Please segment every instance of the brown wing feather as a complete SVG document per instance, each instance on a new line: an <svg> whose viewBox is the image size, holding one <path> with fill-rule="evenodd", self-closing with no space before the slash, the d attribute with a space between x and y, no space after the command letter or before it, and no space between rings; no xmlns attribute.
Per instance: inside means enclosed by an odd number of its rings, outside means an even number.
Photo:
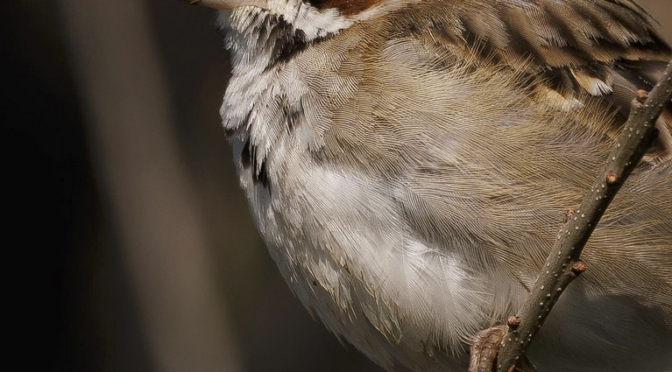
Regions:
<svg viewBox="0 0 672 372"><path fill-rule="evenodd" d="M404 17L393 17L393 22L409 23L400 27L424 38L428 29L432 42L439 43L459 58L480 64L487 63L504 64L533 80L541 97L563 98L562 107L574 100L583 100L588 96L600 97L605 105L617 108L614 130L627 118L631 101L637 89L650 90L661 75L667 62L672 59L672 51L655 29L655 20L633 0L482 0L454 1L428 1L417 3L411 8L400 10ZM670 104L658 126L662 131L655 153L672 156L672 104ZM548 95L549 90L560 93Z"/></svg>

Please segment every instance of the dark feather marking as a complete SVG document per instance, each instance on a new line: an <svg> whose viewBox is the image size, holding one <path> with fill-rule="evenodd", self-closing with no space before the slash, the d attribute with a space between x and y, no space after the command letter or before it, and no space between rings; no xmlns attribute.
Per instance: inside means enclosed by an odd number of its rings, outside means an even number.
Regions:
<svg viewBox="0 0 672 372"><path fill-rule="evenodd" d="M494 48L491 42L484 38L477 35L473 30L474 25L470 25L468 21L463 19L460 23L465 26L462 36L468 47L482 60L487 60L494 63L501 62L500 55Z"/></svg>
<svg viewBox="0 0 672 372"><path fill-rule="evenodd" d="M296 105L291 105L286 95L283 94L276 97L276 101L278 105L282 111L285 118L286 123L288 132L291 133L296 126L296 124L304 114L302 104L300 100Z"/></svg>
<svg viewBox="0 0 672 372"><path fill-rule="evenodd" d="M460 41L456 38L454 33L449 32L449 26L444 23L437 20L432 21L432 29L431 27L432 32L436 33L438 37L439 37L449 44L456 44Z"/></svg>
<svg viewBox="0 0 672 372"><path fill-rule="evenodd" d="M640 73L641 67L634 63L628 63L628 61L620 61L615 65L618 69L620 74L633 84L634 84L637 89L643 89L649 91L652 89L656 82L649 81L644 74Z"/></svg>
<svg viewBox="0 0 672 372"><path fill-rule="evenodd" d="M265 158L261 160L261 164L258 163L256 147L250 143L250 139L248 138L243 147L240 158L241 164L246 171L251 171L254 185L260 183L270 191L271 190L268 175Z"/></svg>
<svg viewBox="0 0 672 372"><path fill-rule="evenodd" d="M619 24L635 35L640 40L649 42L649 34L645 25L647 24L648 20L645 16L631 11L629 8L622 5L608 2L596 2L595 5L600 8Z"/></svg>
<svg viewBox="0 0 672 372"><path fill-rule="evenodd" d="M308 40L304 31L300 29L296 29L281 16L269 15L268 33L270 38L272 34L276 34L271 58L268 65L264 70L267 71L290 60L299 53L303 51L311 45L318 43L331 38L334 34L329 34L325 36L316 38L312 40Z"/></svg>
<svg viewBox="0 0 672 372"><path fill-rule="evenodd" d="M590 61L594 59L590 54L589 50L583 50L590 47L586 45L571 32L571 26L566 22L564 18L552 11L547 10L546 15L552 24L556 26L556 30L565 43L565 46L556 46L575 55L577 59L584 61ZM581 48L582 45L585 48Z"/></svg>
<svg viewBox="0 0 672 372"><path fill-rule="evenodd" d="M235 136L237 132L237 129L228 128L224 128L225 132L225 136L228 138Z"/></svg>
<svg viewBox="0 0 672 372"><path fill-rule="evenodd" d="M249 137L248 139L244 145L243 144L243 149L240 156L241 165L247 170L250 167L251 163L250 142Z"/></svg>
<svg viewBox="0 0 672 372"><path fill-rule="evenodd" d="M262 161L261 166L259 170L259 172L253 172L253 180L254 184L262 183L261 184L262 186L268 189L269 193L271 192L271 189L268 177L268 173L265 161Z"/></svg>
<svg viewBox="0 0 672 372"><path fill-rule="evenodd" d="M540 61L545 61L545 59L538 49L538 46L533 44L534 39L525 34L524 31L528 25L519 25L519 23L526 19L514 9L507 7L502 7L499 12L500 18L504 21L504 25L506 26L510 41L508 47L515 52L513 55L523 59L518 62L525 60L533 66L538 67ZM521 27L516 27L517 24Z"/></svg>
<svg viewBox="0 0 672 372"><path fill-rule="evenodd" d="M577 84L569 72L567 68L557 68L555 69L550 69L539 72L539 74L545 84L552 90L556 91L564 97L568 98L573 96L576 92L577 88Z"/></svg>
<svg viewBox="0 0 672 372"><path fill-rule="evenodd" d="M285 62L298 53L306 49L309 44L303 31L299 29L295 30L281 17L276 32L282 33L281 35L275 43L271 60L266 69L269 69L281 63Z"/></svg>

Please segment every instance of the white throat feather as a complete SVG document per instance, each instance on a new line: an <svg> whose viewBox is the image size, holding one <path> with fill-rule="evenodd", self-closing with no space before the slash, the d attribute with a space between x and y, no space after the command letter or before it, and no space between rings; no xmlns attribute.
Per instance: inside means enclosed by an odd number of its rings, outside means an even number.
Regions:
<svg viewBox="0 0 672 372"><path fill-rule="evenodd" d="M291 60L310 45L326 39L349 27L353 22L332 9L320 10L300 0L269 0L265 7L245 6L229 11L221 11L217 23L225 32L225 48L231 52L232 76L226 91L220 112L225 130L234 140L243 141L245 148L241 157L248 156L255 176L264 176L267 156L280 137L302 115L301 98L307 89L298 77Z"/></svg>

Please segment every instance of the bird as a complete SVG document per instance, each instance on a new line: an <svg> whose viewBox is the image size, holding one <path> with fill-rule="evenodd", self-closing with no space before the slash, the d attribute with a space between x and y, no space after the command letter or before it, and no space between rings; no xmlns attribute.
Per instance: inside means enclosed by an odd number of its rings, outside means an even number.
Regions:
<svg viewBox="0 0 672 372"><path fill-rule="evenodd" d="M232 72L220 112L241 184L257 227L284 279L304 306L343 342L348 342L386 370L436 372L466 371L469 340L475 333L509 317L523 304L551 248L566 209L579 205L629 114L635 91L652 89L672 57L672 50L658 32L655 19L633 0L193 0L218 10L217 25L223 30L224 46L230 53ZM539 371L672 372L672 103L668 103L656 124L659 135L596 228L582 256L589 269L564 293L527 354Z"/></svg>

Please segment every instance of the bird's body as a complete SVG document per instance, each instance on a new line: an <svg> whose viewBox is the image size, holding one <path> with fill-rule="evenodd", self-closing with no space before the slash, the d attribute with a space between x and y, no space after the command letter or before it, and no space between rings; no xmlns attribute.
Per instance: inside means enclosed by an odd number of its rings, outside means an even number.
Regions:
<svg viewBox="0 0 672 372"><path fill-rule="evenodd" d="M260 231L283 275L302 302L331 330L386 368L404 367L423 372L465 370L465 339L515 312L525 298L557 234L564 209L577 206L610 149L636 88L649 88L672 54L651 28L650 18L630 0L523 0L327 1L267 0L264 6L242 6L221 15L233 61L233 73L221 112L232 143L240 179ZM672 161L668 160L670 124L661 119L659 143L624 186L588 243L583 257L590 269L565 294L547 322L529 355L541 371L672 371Z"/></svg>

